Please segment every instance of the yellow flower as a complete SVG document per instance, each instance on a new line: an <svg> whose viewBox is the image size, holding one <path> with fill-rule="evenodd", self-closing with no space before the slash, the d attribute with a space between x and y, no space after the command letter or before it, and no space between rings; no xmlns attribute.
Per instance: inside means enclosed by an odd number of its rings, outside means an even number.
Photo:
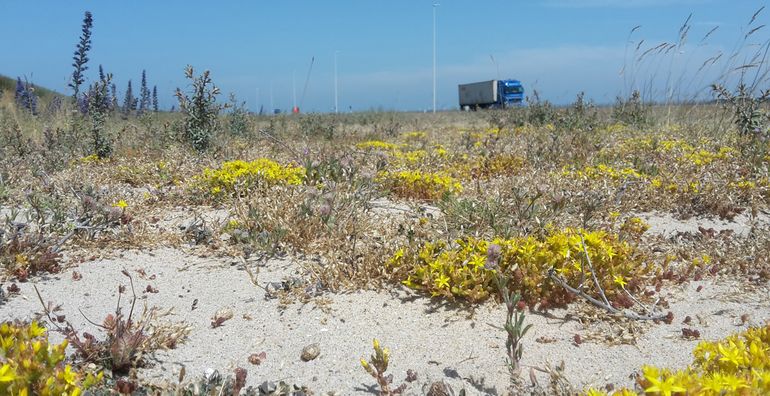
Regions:
<svg viewBox="0 0 770 396"><path fill-rule="evenodd" d="M128 205L126 201L122 199L116 203L111 206L115 207L125 209Z"/></svg>
<svg viewBox="0 0 770 396"><path fill-rule="evenodd" d="M725 375L722 379L722 383L724 388L729 391L735 392L743 388L747 388L748 386L745 380L734 375Z"/></svg>
<svg viewBox="0 0 770 396"><path fill-rule="evenodd" d="M650 383L653 385L645 389L645 392L650 393L657 393L663 396L671 396L673 393L684 392L687 390L686 389L676 384L675 383L676 378L670 377L664 380L661 380L657 378L650 378L646 377Z"/></svg>
<svg viewBox="0 0 770 396"><path fill-rule="evenodd" d="M625 279L622 275L618 275L614 277L614 283L615 283L624 289L627 284L627 282Z"/></svg>
<svg viewBox="0 0 770 396"><path fill-rule="evenodd" d="M39 337L40 336L44 334L45 334L46 330L45 328L38 325L37 321L33 321L29 326L29 333L31 338Z"/></svg>
<svg viewBox="0 0 770 396"><path fill-rule="evenodd" d="M440 289L449 287L449 282L450 278L444 274L443 273L438 276L435 282L436 288Z"/></svg>
<svg viewBox="0 0 770 396"><path fill-rule="evenodd" d="M13 381L17 378L16 374L9 364L4 364L0 369L0 383Z"/></svg>
<svg viewBox="0 0 770 396"><path fill-rule="evenodd" d="M735 367L739 367L745 362L745 358L743 355L743 345L738 346L730 339L728 347L724 347L722 343L719 343L717 347L719 352L723 356L718 360L725 362L732 363Z"/></svg>
<svg viewBox="0 0 770 396"><path fill-rule="evenodd" d="M21 266L27 266L28 264L28 259L25 255L21 254L17 254L14 259L16 263L20 265Z"/></svg>
<svg viewBox="0 0 770 396"><path fill-rule="evenodd" d="M77 374L73 372L72 373L71 367L70 365L66 365L63 372L61 372L61 377L67 384L72 385L76 385Z"/></svg>

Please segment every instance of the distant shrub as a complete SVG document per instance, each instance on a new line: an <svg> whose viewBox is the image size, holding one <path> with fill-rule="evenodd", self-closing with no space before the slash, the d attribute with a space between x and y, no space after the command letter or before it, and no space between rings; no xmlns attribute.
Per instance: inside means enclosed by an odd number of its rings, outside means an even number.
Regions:
<svg viewBox="0 0 770 396"><path fill-rule="evenodd" d="M616 102L613 108L613 119L626 125L643 126L648 125L650 121L650 106L643 103L640 92L635 89L627 100L620 97L616 97Z"/></svg>
<svg viewBox="0 0 770 396"><path fill-rule="evenodd" d="M151 104L151 94L147 84L146 70L142 70L142 74L140 90L140 97L139 101L138 114L143 114L150 109Z"/></svg>
<svg viewBox="0 0 770 396"><path fill-rule="evenodd" d="M204 71L200 76L196 77L192 66L188 65L185 70L185 76L192 81L192 91L190 97L177 87L176 95L178 99L181 111L185 114L184 129L183 133L185 138L194 148L200 152L207 150L217 129L217 117L222 107L216 103L216 97L221 91L213 84L208 70Z"/></svg>
<svg viewBox="0 0 770 396"><path fill-rule="evenodd" d="M157 86L153 86L152 95L152 103L154 113L159 111L158 101L157 90Z"/></svg>
<svg viewBox="0 0 770 396"><path fill-rule="evenodd" d="M34 91L34 86L27 81L22 81L20 77L17 80L15 92L15 101L19 107L24 109L35 115L37 114L37 110L38 98Z"/></svg>
<svg viewBox="0 0 770 396"><path fill-rule="evenodd" d="M123 104L123 113L125 117L129 116L132 112L136 110L137 106L138 99L133 94L132 82L133 81L129 80L125 94Z"/></svg>
<svg viewBox="0 0 770 396"><path fill-rule="evenodd" d="M580 92L571 106L567 109L564 118L560 121L567 129L578 130L592 129L598 122L598 116L594 104L590 101L586 101L584 92Z"/></svg>
<svg viewBox="0 0 770 396"><path fill-rule="evenodd" d="M248 134L249 125L248 124L248 113L245 107L245 102L238 102L234 94L230 94L230 103L231 111L228 117L229 119L229 130L231 135L238 136L244 136Z"/></svg>
<svg viewBox="0 0 770 396"><path fill-rule="evenodd" d="M340 126L339 117L327 116L316 114L304 114L299 120L299 127L301 132L306 136L323 138L328 140L332 140L338 132Z"/></svg>
<svg viewBox="0 0 770 396"><path fill-rule="evenodd" d="M537 90L534 90L532 95L528 96L526 100L528 104L527 111L527 121L531 124L540 126L548 124L554 124L557 118L557 112L551 103L547 100L541 100L540 96Z"/></svg>
<svg viewBox="0 0 770 396"><path fill-rule="evenodd" d="M52 97L52 99L48 103L45 109L44 113L50 117L56 114L61 110L62 104L62 96L57 95Z"/></svg>
<svg viewBox="0 0 770 396"><path fill-rule="evenodd" d="M745 84L740 83L734 93L722 86L717 84L710 86L713 92L726 108L732 111L734 122L740 134L767 140L770 136L770 115L766 111L762 109L762 105L770 96L770 90L763 91L756 95Z"/></svg>

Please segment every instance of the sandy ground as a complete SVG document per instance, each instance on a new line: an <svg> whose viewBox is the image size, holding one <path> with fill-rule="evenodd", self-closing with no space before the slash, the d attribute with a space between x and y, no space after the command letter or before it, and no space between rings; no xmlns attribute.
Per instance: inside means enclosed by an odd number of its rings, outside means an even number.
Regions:
<svg viewBox="0 0 770 396"><path fill-rule="evenodd" d="M751 231L753 226L763 229L770 227L770 214L763 212L759 212L755 218L746 213L740 214L731 220L724 220L713 217L693 217L686 219L680 219L668 213L642 213L637 215L651 226L646 235L660 235L667 238L674 236L679 233L685 233L700 234L699 228L707 230L712 229L717 233L724 231L732 232L734 236L741 237L747 236Z"/></svg>
<svg viewBox="0 0 770 396"><path fill-rule="evenodd" d="M265 299L265 292L252 284L241 263L225 258L202 258L184 250L165 248L152 251L130 251L113 258L82 263L76 269L83 279L73 280L72 269L34 282L46 300L62 304L68 319L78 328L99 335L99 330L86 322L78 309L95 321L114 310L118 284L129 284L121 269L132 272L142 303L175 310L172 319L193 326L189 339L173 350L159 352L139 374L148 381L175 380L184 365L188 378L200 376L209 367L227 375L236 365L248 369L248 384L257 385L267 380L307 385L318 394L333 391L341 395L372 394L374 381L360 366L359 359L372 353L371 340L377 338L392 351L390 372L401 382L408 368L416 371L419 379L409 387L410 394L424 394L423 386L442 379L458 390L463 387L471 394L501 394L508 382L504 359L504 333L489 324L501 325L504 320L503 306L489 302L470 314L468 309L443 305L399 288L391 293L370 291L322 296L328 303L293 303L283 309L277 299ZM630 377L644 362L675 368L685 367L691 360L690 352L698 341L681 338L682 321L688 314L704 339L716 339L770 319L770 290L767 285L748 288L727 280L712 279L664 289L675 317L673 324L636 324L636 344L616 345L591 338L597 330L606 335L627 328L607 321L581 324L579 307L553 312L552 318L530 313L526 321L534 325L525 339L523 363L525 367L566 362L566 377L578 386L631 385ZM21 292L0 307L0 319L27 319L41 308L31 283L20 284ZM288 259L268 261L257 275L261 284L301 275L301 265ZM221 308L232 308L235 317L214 330L210 324L212 316ZM299 358L303 347L318 342L321 352L317 359L305 363ZM267 358L259 367L248 363L248 355L265 351ZM576 333L586 340L581 345L573 344ZM741 325L740 316L748 313L750 322ZM157 289L157 293L141 293L149 285Z"/></svg>

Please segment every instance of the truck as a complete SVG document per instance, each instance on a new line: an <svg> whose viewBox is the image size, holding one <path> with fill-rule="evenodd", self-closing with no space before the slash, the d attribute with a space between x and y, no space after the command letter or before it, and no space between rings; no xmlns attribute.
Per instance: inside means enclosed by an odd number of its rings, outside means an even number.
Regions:
<svg viewBox="0 0 770 396"><path fill-rule="evenodd" d="M510 80L492 80L458 85L459 97L460 110L473 110L491 108L506 108L523 104L524 96L524 88L519 80L508 79Z"/></svg>

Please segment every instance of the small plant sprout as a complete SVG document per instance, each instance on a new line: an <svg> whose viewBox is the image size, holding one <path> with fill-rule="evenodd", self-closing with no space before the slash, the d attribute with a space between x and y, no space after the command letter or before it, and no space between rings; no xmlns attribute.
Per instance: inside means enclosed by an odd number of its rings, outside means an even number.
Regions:
<svg viewBox="0 0 770 396"><path fill-rule="evenodd" d="M395 388L391 388L393 380L393 374L385 374L388 368L390 352L388 348L383 348L377 339L373 339L373 343L374 353L367 362L363 357L360 361L362 366L377 382L380 388L380 396L386 396L402 394L406 390L407 384L403 383ZM415 374L409 369L407 377L407 381L412 382L415 378Z"/></svg>
<svg viewBox="0 0 770 396"><path fill-rule="evenodd" d="M495 279L500 296L506 308L506 321L503 328L495 327L505 331L507 335L506 344L506 351L507 353L506 362L508 366L511 380L515 385L520 383L521 368L520 362L523 352L523 346L521 341L532 326L531 324L524 326L525 315L523 311L526 305L520 304L521 296L519 293L509 291L508 284L510 280L508 276L497 273L497 270L493 268L492 271L495 271ZM494 254L495 250L491 248L497 245L490 245L488 257Z"/></svg>

